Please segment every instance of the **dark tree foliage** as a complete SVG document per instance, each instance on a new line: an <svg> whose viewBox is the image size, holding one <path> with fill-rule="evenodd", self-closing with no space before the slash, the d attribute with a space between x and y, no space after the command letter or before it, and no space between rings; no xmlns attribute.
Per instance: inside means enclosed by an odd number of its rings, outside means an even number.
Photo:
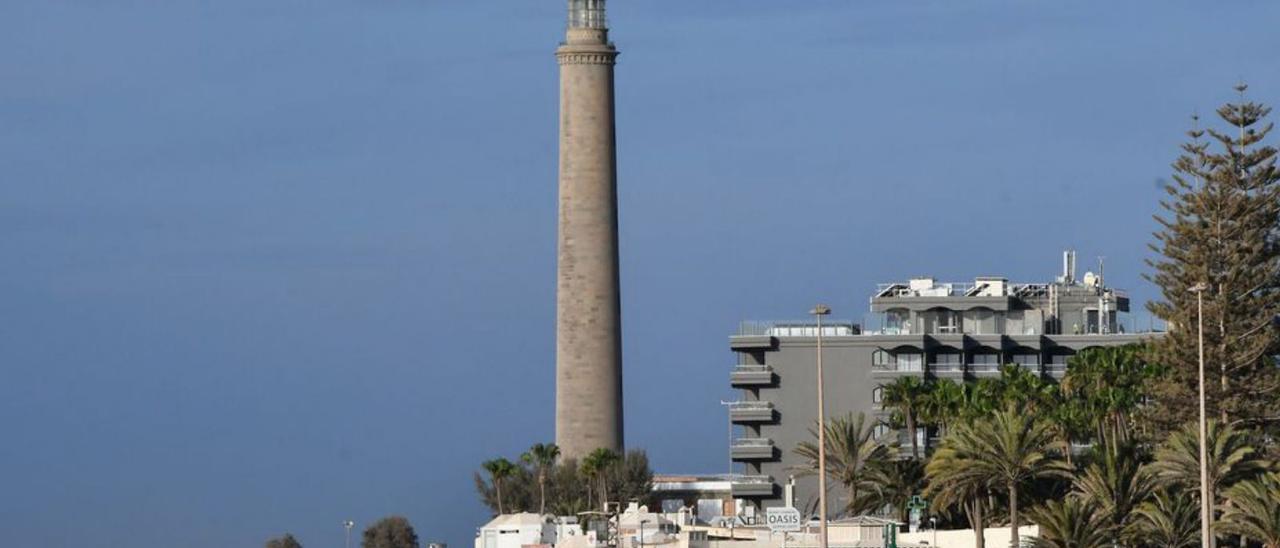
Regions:
<svg viewBox="0 0 1280 548"><path fill-rule="evenodd" d="M624 455L621 461L612 466L607 473L611 496L614 500L619 501L625 507L628 502L635 502L655 509L656 505L652 499L652 472L646 452L640 450L631 450Z"/></svg>
<svg viewBox="0 0 1280 548"><path fill-rule="evenodd" d="M266 542L265 548L302 548L302 545L290 534L286 534L281 537L272 539Z"/></svg>
<svg viewBox="0 0 1280 548"><path fill-rule="evenodd" d="M546 512L557 515L572 515L595 508L588 497L599 497L599 481L584 476L579 461L566 459L546 467ZM647 456L643 450L632 450L608 467L603 475L611 502L620 502L625 507L626 503L634 501L656 507L651 493L652 473ZM538 512L540 497L537 471L531 464L523 463L503 482L503 509L508 512ZM496 514L498 510L496 487L484 474L477 472L474 476L475 487L482 503Z"/></svg>
<svg viewBox="0 0 1280 548"><path fill-rule="evenodd" d="M1229 129L1219 130L1194 128L1174 165L1174 183L1166 186L1167 196L1161 202L1164 213L1155 217L1161 227L1151 248L1161 256L1149 263L1155 272L1146 277L1162 289L1162 299L1148 304L1149 310L1169 323L1170 331L1157 345L1156 359L1170 369L1166 378L1154 392L1159 404L1152 416L1165 433L1196 418L1198 411L1197 297L1191 288L1204 282L1204 330L1207 396L1211 413L1226 422L1273 430L1280 419L1280 376L1272 358L1278 350L1276 331L1266 326L1280 308L1280 174L1276 167L1277 148L1262 144L1274 126L1263 121L1271 109L1243 98L1245 86L1237 86L1241 99L1218 109L1217 114Z"/></svg>
<svg viewBox="0 0 1280 548"><path fill-rule="evenodd" d="M418 538L412 526L406 518L399 516L390 516L376 522L363 532L362 548L419 548Z"/></svg>

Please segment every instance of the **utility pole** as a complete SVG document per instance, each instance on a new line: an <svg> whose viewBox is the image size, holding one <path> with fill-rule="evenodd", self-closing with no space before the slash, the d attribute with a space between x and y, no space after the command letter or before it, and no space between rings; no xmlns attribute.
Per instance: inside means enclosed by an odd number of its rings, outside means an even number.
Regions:
<svg viewBox="0 0 1280 548"><path fill-rule="evenodd" d="M1198 337L1198 361L1199 419L1199 450L1202 546L1208 548L1213 548L1214 539L1211 531L1212 509L1213 504L1208 483L1207 443L1207 430L1205 384L1204 330L1203 325L1203 292L1208 289L1208 285L1202 282L1189 289L1197 295Z"/></svg>
<svg viewBox="0 0 1280 548"><path fill-rule="evenodd" d="M817 333L817 388L818 410L819 492L819 515L820 521L819 548L828 548L826 485L825 414L822 335L822 317L830 314L831 310L827 305L818 304L810 312L816 317Z"/></svg>

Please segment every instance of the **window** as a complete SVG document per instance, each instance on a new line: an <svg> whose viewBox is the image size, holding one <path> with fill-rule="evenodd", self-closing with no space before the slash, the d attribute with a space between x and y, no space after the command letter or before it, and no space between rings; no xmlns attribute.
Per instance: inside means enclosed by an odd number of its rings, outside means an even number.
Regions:
<svg viewBox="0 0 1280 548"><path fill-rule="evenodd" d="M961 362L961 353L944 352L940 352L935 355L934 363L940 365L959 365Z"/></svg>
<svg viewBox="0 0 1280 548"><path fill-rule="evenodd" d="M1013 355L1013 363L1014 363L1025 368L1033 368L1039 366L1040 358L1038 354L1021 353Z"/></svg>
<svg viewBox="0 0 1280 548"><path fill-rule="evenodd" d="M873 433L873 437L878 440L885 436L889 431L888 426L882 423L875 425Z"/></svg>
<svg viewBox="0 0 1280 548"><path fill-rule="evenodd" d="M994 367L1000 365L1000 355L992 353L975 353L972 357L972 364L977 365L990 366Z"/></svg>
<svg viewBox="0 0 1280 548"><path fill-rule="evenodd" d="M873 389L872 397L873 395L873 403L877 404L882 403L883 399L883 387L877 387Z"/></svg>
<svg viewBox="0 0 1280 548"><path fill-rule="evenodd" d="M912 330L911 325L910 312L905 309L893 309L886 312L885 319L885 330L886 334L910 334Z"/></svg>
<svg viewBox="0 0 1280 548"><path fill-rule="evenodd" d="M987 308L975 308L964 313L964 322L965 332L972 334L999 334L997 313Z"/></svg>
<svg viewBox="0 0 1280 548"><path fill-rule="evenodd" d="M891 354L883 350L875 350L872 356L873 366L880 367L887 367L896 365L896 358Z"/></svg>
<svg viewBox="0 0 1280 548"><path fill-rule="evenodd" d="M900 371L923 371L923 355L915 353L896 354L897 368Z"/></svg>

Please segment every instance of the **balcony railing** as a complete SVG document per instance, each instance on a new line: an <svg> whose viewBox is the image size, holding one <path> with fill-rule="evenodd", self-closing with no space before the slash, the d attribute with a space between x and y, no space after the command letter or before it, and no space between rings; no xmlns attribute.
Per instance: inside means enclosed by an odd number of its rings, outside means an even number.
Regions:
<svg viewBox="0 0 1280 548"><path fill-rule="evenodd" d="M999 374L1001 368L999 364L983 363L980 364L976 363L971 363L969 366L971 372L975 374Z"/></svg>
<svg viewBox="0 0 1280 548"><path fill-rule="evenodd" d="M929 366L930 371L937 373L963 373L963 364L956 362L946 362L944 363L931 363Z"/></svg>
<svg viewBox="0 0 1280 548"><path fill-rule="evenodd" d="M740 401L729 403L728 406L731 410L771 410L775 407L772 402L762 401Z"/></svg>
<svg viewBox="0 0 1280 548"><path fill-rule="evenodd" d="M878 372L924 373L924 368L923 363L916 363L890 363L874 364L871 370Z"/></svg>
<svg viewBox="0 0 1280 548"><path fill-rule="evenodd" d="M731 371L730 378L731 384L735 386L761 386L770 385L774 381L773 368L767 365L743 365L739 364Z"/></svg>
<svg viewBox="0 0 1280 548"><path fill-rule="evenodd" d="M773 446L773 441L768 438L738 438L733 441L733 447L769 447Z"/></svg>

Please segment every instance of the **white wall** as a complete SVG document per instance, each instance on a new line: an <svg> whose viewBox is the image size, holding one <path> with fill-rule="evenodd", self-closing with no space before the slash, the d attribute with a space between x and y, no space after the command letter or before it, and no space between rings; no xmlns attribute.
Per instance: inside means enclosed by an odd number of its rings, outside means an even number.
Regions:
<svg viewBox="0 0 1280 548"><path fill-rule="evenodd" d="M963 530L940 530L936 532L936 538L934 531L927 531L916 533L900 533L898 537L899 543L928 544L932 546L940 546L944 548L976 548L976 537L973 528ZM1002 528L988 528L984 530L986 548L1004 548L1010 546L1010 530L1007 526ZM1038 526L1024 526L1019 529L1019 537L1038 537Z"/></svg>

